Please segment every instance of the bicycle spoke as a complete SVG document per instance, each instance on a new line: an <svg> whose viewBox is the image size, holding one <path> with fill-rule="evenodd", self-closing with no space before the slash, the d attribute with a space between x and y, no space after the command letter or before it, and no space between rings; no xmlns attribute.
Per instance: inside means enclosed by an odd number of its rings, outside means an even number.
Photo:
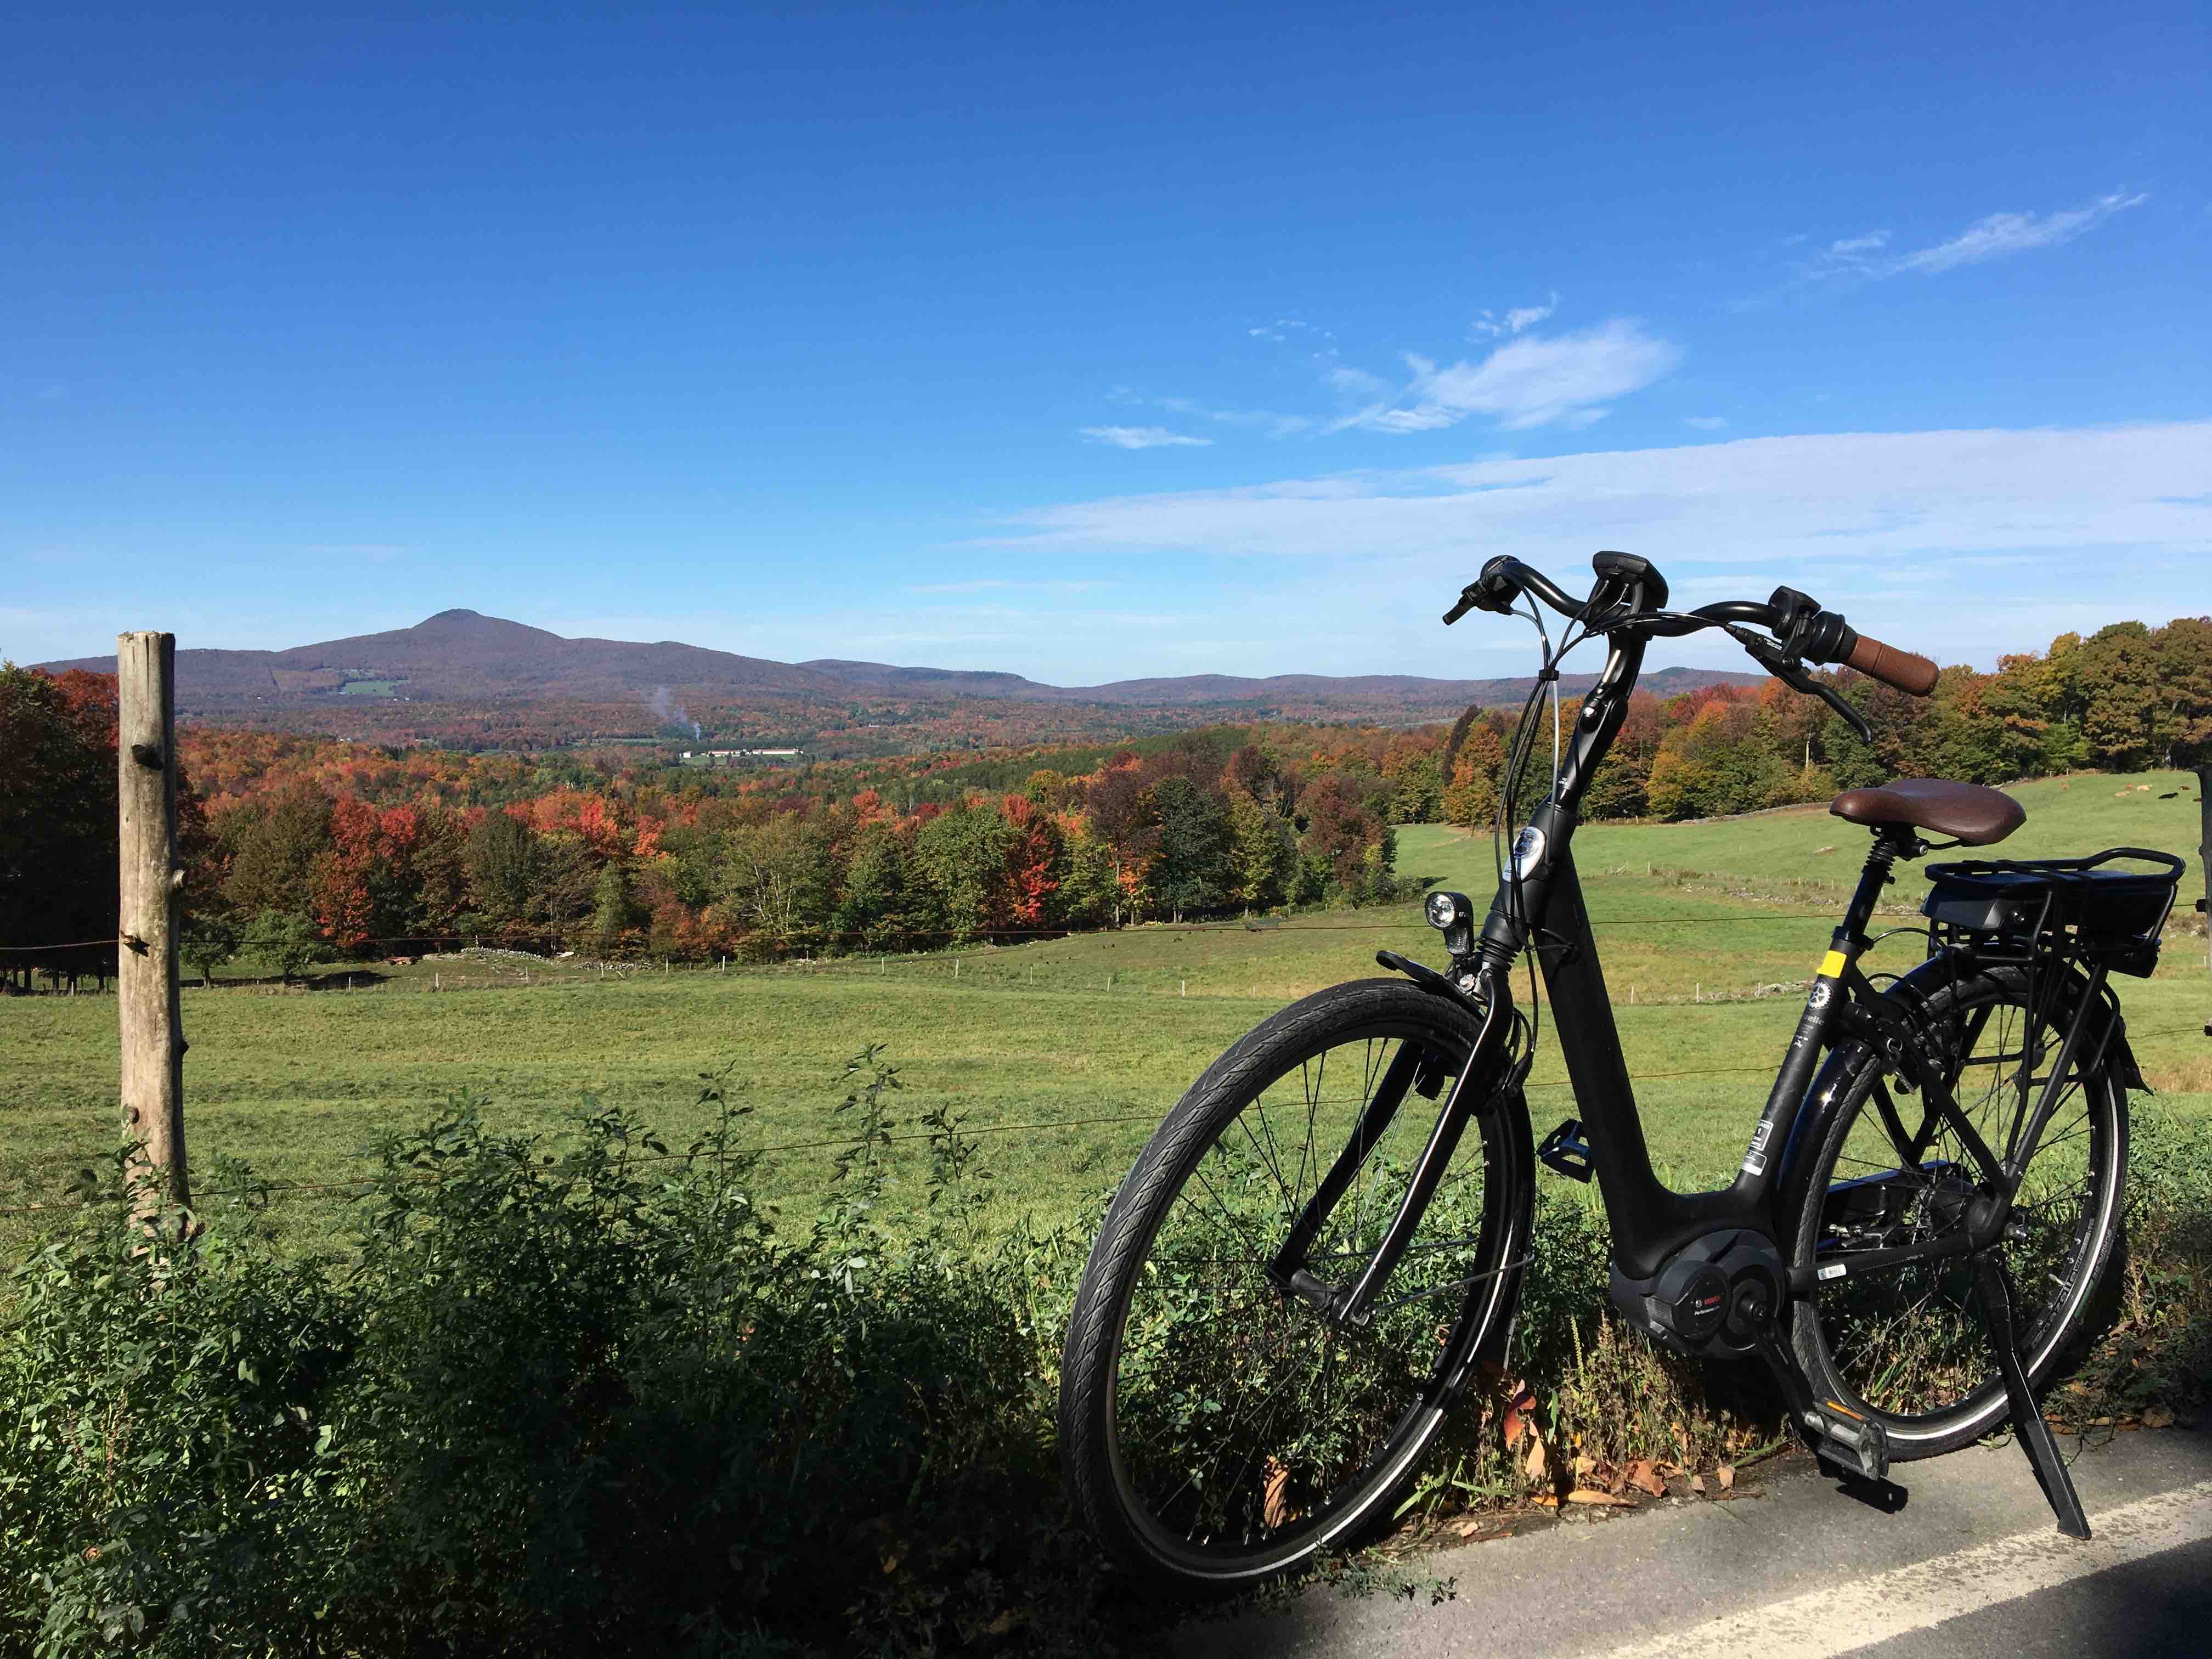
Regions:
<svg viewBox="0 0 2212 1659"><path fill-rule="evenodd" d="M1391 1283L1400 1295L1379 1302L1363 1327L1340 1326L1270 1276L1275 1249L1316 1192L1338 1146L1349 1146L1391 1076L1410 1085L1407 1035L1357 1036L1296 1059L1219 1120L1214 1138L1172 1197L1129 1296L1115 1376L1116 1431L1126 1474L1144 1511L1190 1549L1233 1553L1302 1527L1365 1482L1436 1383L1475 1285L1495 1263L1483 1259L1487 1183L1482 1127L1433 1194ZM1391 1122L1348 1170L1346 1188L1304 1254L1307 1268L1333 1285L1356 1283L1396 1212L1429 1121L1414 1112Z"/></svg>
<svg viewBox="0 0 2212 1659"><path fill-rule="evenodd" d="M1992 1149L2014 1146L2056 1074L2051 1109L2011 1208L2021 1234L2004 1247L2022 1294L2018 1322L2025 1349L2045 1343L2078 1297L2095 1194L2106 1176L2106 1119L2078 1065L2054 1072L2063 1045L2042 994L2033 1009L2021 994L2002 988L1954 1018L1943 1049L1960 1115ZM1969 1271L1954 1262L1920 1264L1877 1279L1838 1281L1817 1291L1818 1316L1829 1365L1861 1401L1899 1419L1915 1419L1946 1413L1999 1386ZM1822 1223L1818 1246L1822 1256L1932 1242L1963 1224L1963 1201L1982 1182L1964 1151L1960 1123L1938 1118L1917 1160L1887 1079L1878 1070L1863 1087L1849 1127L1826 1153L1829 1187L1888 1177L1838 1202Z"/></svg>

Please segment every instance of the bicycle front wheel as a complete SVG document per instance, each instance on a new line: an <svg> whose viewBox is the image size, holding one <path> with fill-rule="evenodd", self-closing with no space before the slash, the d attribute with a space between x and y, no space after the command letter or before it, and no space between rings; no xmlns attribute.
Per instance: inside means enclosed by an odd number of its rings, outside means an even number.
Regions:
<svg viewBox="0 0 2212 1659"><path fill-rule="evenodd" d="M1283 1572L1363 1534L1409 1479L1475 1360L1509 1329L1529 1234L1532 1165L1525 1108L1516 1095L1491 1099L1472 1119L1406 1253L1374 1300L1364 1328L1331 1319L1269 1271L1302 1216L1315 1231L1302 1260L1314 1278L1343 1288L1371 1261L1479 1029L1467 1009L1396 979L1354 981L1304 999L1261 1024L1210 1066L1155 1133L1111 1206L1079 1291L1063 1357L1060 1418L1063 1465L1072 1496L1110 1558L1126 1570L1192 1584L1229 1586ZM1379 1134L1376 1102L1403 1100ZM1324 1185L1340 1191L1308 1216Z"/></svg>
<svg viewBox="0 0 2212 1659"><path fill-rule="evenodd" d="M1845 1406L1882 1420L1893 1457L1904 1461L1951 1451L2000 1425L2010 1409L1967 1260L1954 1257L1893 1273L1816 1279L1816 1291L1796 1305L1792 1337L1814 1386ZM2014 1288L2016 1334L2032 1383L2040 1386L2094 1334L2117 1292L2124 1248L2122 1200L2128 1142L2125 1091L2094 1042L2088 1064L2069 1063L2053 1113L2023 1174L2003 1254ZM1952 1127L1932 1119L1865 1047L1839 1048L1813 1096L1826 1104L1813 1123L1792 1242L1793 1266L1816 1271L1863 1252L1926 1242L1963 1226L1964 1208L1979 1192L1969 1155ZM1984 1143L2003 1157L2057 1062L2080 984L2007 966L1936 984L1920 1006L1920 1020L1942 1042L1954 1096Z"/></svg>

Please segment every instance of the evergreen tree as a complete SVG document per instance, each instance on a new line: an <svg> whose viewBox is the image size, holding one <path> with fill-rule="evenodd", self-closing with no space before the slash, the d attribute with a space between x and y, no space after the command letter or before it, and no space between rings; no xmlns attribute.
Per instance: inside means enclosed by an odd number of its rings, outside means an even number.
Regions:
<svg viewBox="0 0 2212 1659"><path fill-rule="evenodd" d="M1283 902L1297 870L1296 837L1290 823L1241 788L1231 787L1227 798L1227 884L1231 896L1248 908L1267 908Z"/></svg>
<svg viewBox="0 0 2212 1659"><path fill-rule="evenodd" d="M1157 848L1150 878L1157 902L1176 915L1202 914L1218 907L1225 897L1228 843L1227 823L1216 799L1184 775L1163 778L1150 792L1152 815L1158 826Z"/></svg>

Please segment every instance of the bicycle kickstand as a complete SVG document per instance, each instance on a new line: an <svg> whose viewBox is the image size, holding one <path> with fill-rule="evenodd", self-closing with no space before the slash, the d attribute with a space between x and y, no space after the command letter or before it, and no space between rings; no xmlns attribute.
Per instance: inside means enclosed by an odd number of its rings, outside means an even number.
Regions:
<svg viewBox="0 0 2212 1659"><path fill-rule="evenodd" d="M2016 1436L2054 1512L2060 1532L2070 1537L2087 1540L2092 1534L2071 1477L2034 1396L2017 1344L2011 1283L2003 1264L1993 1250L1984 1250L1973 1257L1977 1289L2007 1391Z"/></svg>

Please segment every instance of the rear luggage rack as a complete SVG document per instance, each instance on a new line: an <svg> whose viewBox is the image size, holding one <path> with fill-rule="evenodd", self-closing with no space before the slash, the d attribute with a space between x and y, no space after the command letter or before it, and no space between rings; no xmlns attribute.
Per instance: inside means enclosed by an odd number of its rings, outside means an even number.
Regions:
<svg viewBox="0 0 2212 1659"><path fill-rule="evenodd" d="M2185 861L2164 852L2124 846L2084 858L2028 860L1968 860L1929 866L1926 872L1932 884L1923 908L1938 942L1972 941L1985 957L2008 946L2027 954L2054 953L2104 964L2113 971L2148 977L2156 964L2162 927L2175 901ZM2163 866L2158 872L2100 867L2123 858Z"/></svg>

